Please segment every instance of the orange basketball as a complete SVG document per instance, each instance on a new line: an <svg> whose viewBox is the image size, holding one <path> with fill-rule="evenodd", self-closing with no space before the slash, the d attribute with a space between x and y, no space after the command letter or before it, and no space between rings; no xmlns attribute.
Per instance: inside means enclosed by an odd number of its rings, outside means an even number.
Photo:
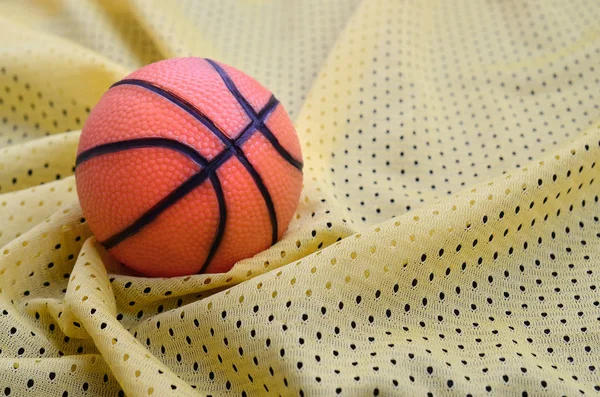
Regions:
<svg viewBox="0 0 600 397"><path fill-rule="evenodd" d="M178 58L161 61L141 68L115 84L104 94L87 119L79 143L75 174L81 207L91 229L97 239L116 259L144 275L169 277L204 272L214 273L228 271L236 261L252 256L274 244L287 228L298 203L302 184L302 154L294 127L284 108L269 91L249 76L231 67L211 60L198 58Z"/></svg>

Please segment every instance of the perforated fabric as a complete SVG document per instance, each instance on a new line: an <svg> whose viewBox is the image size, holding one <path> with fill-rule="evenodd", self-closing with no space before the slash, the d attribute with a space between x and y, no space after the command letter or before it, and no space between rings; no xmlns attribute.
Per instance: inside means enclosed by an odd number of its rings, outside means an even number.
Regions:
<svg viewBox="0 0 600 397"><path fill-rule="evenodd" d="M0 47L0 396L280 395L284 396L455 395L481 396L596 395L600 393L600 249L599 190L600 126L600 2L593 0L469 1L234 1L204 2L51 0L37 2L1 1ZM237 264L229 273L163 279L137 278L107 256L91 236L75 196L73 169L79 131L90 109L110 85L143 64L174 55L212 57L243 70L273 91L294 118L305 156L304 190L295 217L282 240L270 249Z"/></svg>

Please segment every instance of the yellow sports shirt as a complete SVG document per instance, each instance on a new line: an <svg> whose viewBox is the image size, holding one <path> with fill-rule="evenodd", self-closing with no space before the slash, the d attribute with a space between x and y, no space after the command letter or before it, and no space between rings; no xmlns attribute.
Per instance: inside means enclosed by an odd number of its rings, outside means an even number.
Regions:
<svg viewBox="0 0 600 397"><path fill-rule="evenodd" d="M564 396L600 395L600 4L598 0L238 0L201 1L119 0L1 0L0 13L0 396ZM92 237L78 203L73 175L78 138L89 111L110 85L141 66L162 59L185 56L211 57L244 71L273 91L294 120L305 158L304 187L296 214L282 240L264 252L236 264L230 272L166 279L137 277L110 258Z"/></svg>

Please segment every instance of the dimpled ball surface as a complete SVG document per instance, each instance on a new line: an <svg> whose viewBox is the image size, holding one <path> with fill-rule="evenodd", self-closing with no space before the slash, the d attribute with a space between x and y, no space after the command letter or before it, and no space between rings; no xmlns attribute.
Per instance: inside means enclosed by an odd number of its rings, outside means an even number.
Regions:
<svg viewBox="0 0 600 397"><path fill-rule="evenodd" d="M282 236L295 212L302 185L302 156L298 139L292 123L283 107L269 91L252 78L229 66L202 58L177 58L146 65L111 87L93 109L83 129L78 149L76 173L77 189L83 212L95 237L118 261L145 275L167 277L206 272L211 273L226 272L238 261L266 249Z"/></svg>

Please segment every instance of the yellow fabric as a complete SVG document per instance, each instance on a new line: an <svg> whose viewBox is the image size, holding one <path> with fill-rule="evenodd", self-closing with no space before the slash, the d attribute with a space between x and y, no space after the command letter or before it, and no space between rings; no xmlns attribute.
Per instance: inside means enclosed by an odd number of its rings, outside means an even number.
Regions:
<svg viewBox="0 0 600 397"><path fill-rule="evenodd" d="M600 201L600 4L597 0L427 1L281 1L16 0L0 2L0 342L0 395L20 396L277 395L323 396L416 395L596 395L600 390ZM230 273L165 279L135 278L96 246L77 203L73 167L79 133L89 111L109 85L141 65L167 57L192 55L217 59L247 72L272 90L294 118L305 156L305 185L297 213L282 241L255 257L239 262Z"/></svg>

